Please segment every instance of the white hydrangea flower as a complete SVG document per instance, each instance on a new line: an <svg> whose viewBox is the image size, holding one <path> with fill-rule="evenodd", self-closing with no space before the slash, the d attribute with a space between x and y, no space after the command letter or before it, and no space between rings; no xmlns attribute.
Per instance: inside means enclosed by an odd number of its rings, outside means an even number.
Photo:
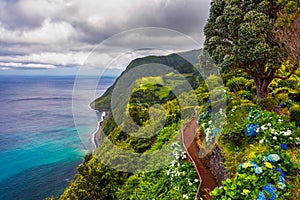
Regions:
<svg viewBox="0 0 300 200"><path fill-rule="evenodd" d="M171 167L175 167L174 166L176 162L176 160L172 160L171 165Z"/></svg>
<svg viewBox="0 0 300 200"><path fill-rule="evenodd" d="M267 126L269 126L269 127L273 125L270 123L268 123Z"/></svg>
<svg viewBox="0 0 300 200"><path fill-rule="evenodd" d="M264 143L264 139L261 139L259 142L260 144Z"/></svg>
<svg viewBox="0 0 300 200"><path fill-rule="evenodd" d="M168 169L166 172L168 177L170 175L170 171L172 170Z"/></svg>
<svg viewBox="0 0 300 200"><path fill-rule="evenodd" d="M272 135L275 131L275 129L271 129L271 130Z"/></svg>
<svg viewBox="0 0 300 200"><path fill-rule="evenodd" d="M184 194L183 197L183 199L189 199L189 194Z"/></svg>
<svg viewBox="0 0 300 200"><path fill-rule="evenodd" d="M299 145L300 143L300 138L297 137L296 140L295 144L296 142L296 145Z"/></svg>
<svg viewBox="0 0 300 200"><path fill-rule="evenodd" d="M280 132L285 136L289 136L293 133L289 130L285 131Z"/></svg>
<svg viewBox="0 0 300 200"><path fill-rule="evenodd" d="M262 126L261 127L262 130L266 130L268 128L264 125Z"/></svg>

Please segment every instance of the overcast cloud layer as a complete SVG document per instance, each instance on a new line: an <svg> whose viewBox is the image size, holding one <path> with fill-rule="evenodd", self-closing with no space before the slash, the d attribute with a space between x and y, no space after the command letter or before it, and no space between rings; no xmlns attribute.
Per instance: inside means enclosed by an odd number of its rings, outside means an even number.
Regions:
<svg viewBox="0 0 300 200"><path fill-rule="evenodd" d="M167 51L178 51L182 50L193 49L194 47L184 43L186 39L183 34L187 35L199 43L203 44L203 28L208 17L209 5L209 0L97 0L5 0L0 2L0 70L19 69L48 69L79 66L83 64L90 51L94 49L96 45L106 40L115 34L122 36L108 42L101 46L101 51L98 58L85 66L88 67L101 67L110 60L114 59L114 56L124 52L126 56L114 63L114 68L124 68L130 59L151 53L152 54L162 54ZM168 37L168 34L162 34L158 31L149 33L141 31L137 33L130 31L126 34L119 34L121 32L144 27L158 27L170 29L183 33L176 36ZM167 45L159 49L155 49L149 52L143 49L152 47L159 43ZM142 49L134 52L127 52L133 48ZM174 45L168 45L165 41L168 41Z"/></svg>

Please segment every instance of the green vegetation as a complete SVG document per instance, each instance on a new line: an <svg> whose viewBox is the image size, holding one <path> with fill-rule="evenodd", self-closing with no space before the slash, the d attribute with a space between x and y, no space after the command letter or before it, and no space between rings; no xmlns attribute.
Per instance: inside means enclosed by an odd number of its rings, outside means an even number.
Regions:
<svg viewBox="0 0 300 200"><path fill-rule="evenodd" d="M211 193L212 199L249 199L264 200L287 199L296 200L300 199L299 149L300 139L300 98L299 53L291 45L295 38L290 38L276 32L287 33L295 33L287 31L290 27L295 27L300 11L300 1L234 0L212 0L209 20L205 27L205 49L222 71L221 77L214 75L215 69L205 69L211 64L210 60L204 60L208 54L203 51L194 51L164 56L151 56L135 59L111 87L98 99L92 103L95 109L111 111L111 99L117 83L130 70L140 65L157 63L169 66L177 71L164 71L158 67L154 69L164 72L160 75L143 74L132 82L121 84L121 89L130 92L129 102L122 103L121 98L115 109L116 113L105 120L100 135L102 139L101 148L96 149L94 155L87 155L84 162L77 168L79 173L61 197L61 199L194 199L199 181L191 163L187 161L185 153L177 142L183 119L188 119L196 109L200 111L198 124L199 137L197 142L205 152L212 145L216 145L220 148L225 159L224 165L230 178L223 180L222 186L215 188ZM125 152L147 155L167 147L167 152L163 158L168 164L155 171L137 172L140 166L133 157L128 156ZM150 158L142 164L155 160L150 167L159 166L161 157ZM193 91L180 91L187 80ZM196 68L205 71L205 77L201 77ZM124 118L120 124L118 113L124 113ZM195 62L189 63L179 55L189 59ZM193 100L193 92L196 96L196 108ZM127 168L136 173L124 172ZM195 58L199 55L200 65ZM175 93L179 88L180 94ZM227 107L223 109L226 101Z"/></svg>
<svg viewBox="0 0 300 200"><path fill-rule="evenodd" d="M60 198L61 199L163 199L194 199L199 182L197 174L193 167L192 163L188 162L185 153L179 143L174 141L179 140L182 114L189 118L194 112L194 107L190 107L192 98L190 92L182 91L177 97L171 92L188 80L189 84L193 84L197 91L206 91L207 89L201 87L197 87L200 83L196 77L196 74L188 63L183 62L182 58L176 61L178 57L174 55L164 57L157 57L151 56L144 59L137 59L128 66L127 70L132 69L136 65L154 61L165 61L175 69L181 73L167 73L160 76L145 76L134 81L131 86L123 86L127 90L134 88L129 101L126 107L125 119L121 124L117 124L115 120L115 116L111 115L104 121L102 129L99 134L103 139L99 148L95 150L94 155L87 155L84 162L78 168L79 173L75 176L73 181ZM139 163L136 163L135 157L128 156L125 152L139 153L146 154L153 153L169 146L171 149L166 149L167 155L163 156L164 161L170 163L155 171L130 173L124 172L119 169L134 171L139 167ZM101 97L95 103L100 110L110 110L110 99L114 85ZM191 57L193 55L197 56L200 52L196 50L197 54L188 52L186 54ZM128 120L129 116L133 121L134 125ZM130 131L131 135L127 134L124 130ZM162 107L155 107L156 103ZM137 130L135 125L140 126ZM202 97L197 99L203 101ZM187 67L187 69L182 69L182 67ZM114 169L108 167L112 165ZM203 81L200 85L204 86Z"/></svg>
<svg viewBox="0 0 300 200"><path fill-rule="evenodd" d="M285 51L281 48L282 44L277 37L275 37L274 29L276 29L277 16L285 4L283 3L277 4L277 1L257 0L242 1L240 0L214 0L211 4L210 15L207 23L205 27L205 33L206 39L205 44L205 48L218 66L225 71L236 69L241 69L248 73L255 82L257 97L258 100L268 96L268 87L274 78L278 77L277 73L281 66L282 62L286 60L287 56ZM295 73L295 67L286 69L293 73Z"/></svg>
<svg viewBox="0 0 300 200"><path fill-rule="evenodd" d="M269 151L265 151L261 154L259 154L249 161L243 163L238 166L238 170L235 180L228 179L223 182L223 186L215 189L211 194L213 195L214 199L250 199L248 200L257 199L288 199L291 195L287 188L292 188L291 184L285 181L286 178L291 178L295 175L296 165L290 162L291 158L289 154L285 151L279 148L275 148Z"/></svg>
<svg viewBox="0 0 300 200"><path fill-rule="evenodd" d="M300 127L300 106L298 105L294 105L296 106L291 107L290 110L291 121L294 121L297 126Z"/></svg>
<svg viewBox="0 0 300 200"><path fill-rule="evenodd" d="M299 164L297 160L299 152L299 65L299 40L298 40L300 17L299 18L300 1L289 1L281 0L277 1L255 0L246 1L234 0L213 0L211 4L210 16L205 27L205 49L223 72L222 76L228 88L227 98L228 102L226 123L220 134L218 145L226 159L225 166L228 171L230 178L223 181L223 185L211 192L214 199L254 199L258 200L271 199L299 199L299 176ZM198 122L206 127L207 122L203 120ZM203 132L207 135L207 128Z"/></svg>
<svg viewBox="0 0 300 200"><path fill-rule="evenodd" d="M186 157L185 153L182 151L181 146L177 143L172 143L172 151L169 155L173 157L173 159L169 166L167 166L161 170L155 172L141 173L137 173L130 177L127 181L117 193L118 199L157 199L155 198L164 199L194 199L198 186L199 181L196 173L191 163L185 161Z"/></svg>
<svg viewBox="0 0 300 200"><path fill-rule="evenodd" d="M198 64L198 55L200 54L200 50L195 50L176 54L172 54L167 56L150 56L136 59L131 62L126 69L110 88L105 92L102 96L91 103L91 107L92 107L98 110L111 110L110 108L112 92L115 88L116 84L122 76L135 67L140 66L148 64L150 68L152 63L158 72L160 69L154 64L159 64L167 66L177 71L177 72L185 77L185 80L189 81L190 85L195 88L199 85L201 77L199 73L194 66ZM165 73L165 79L164 81L168 82L168 76L170 80L174 80L174 72ZM148 74L143 77L141 73L141 75L145 85L147 80L154 85L153 78L149 78ZM157 78L158 84L163 83L161 78Z"/></svg>
<svg viewBox="0 0 300 200"><path fill-rule="evenodd" d="M299 179L300 175L298 170L299 166L299 152L300 138L298 125L293 122L297 113L298 103L288 98L288 95L274 94L273 99L265 98L260 101L260 105L264 106L265 110L263 110L255 104L255 100L244 100L242 96L238 95L233 90L227 94L228 103L226 123L221 132L218 144L226 160L225 165L228 171L230 178L223 181L223 185L215 189L211 194L216 199L292 199L294 200L299 199ZM277 161L266 159L275 155L281 158ZM275 91L280 89L277 83L273 90ZM199 125L208 123L200 119ZM238 80L234 75L233 77L234 81ZM227 83L234 82L229 79ZM284 87L287 85L279 85ZM252 91L244 90L250 92Z"/></svg>

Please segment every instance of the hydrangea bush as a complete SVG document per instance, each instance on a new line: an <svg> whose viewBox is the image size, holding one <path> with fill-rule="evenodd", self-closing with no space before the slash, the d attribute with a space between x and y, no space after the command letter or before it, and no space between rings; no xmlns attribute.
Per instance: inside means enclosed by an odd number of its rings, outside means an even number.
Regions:
<svg viewBox="0 0 300 200"><path fill-rule="evenodd" d="M200 182L198 179L198 175L194 168L193 164L187 161L187 155L184 150L181 144L177 142L171 144L170 152L166 156L170 157L172 161L166 166L163 169L151 172L146 172L136 173L128 178L125 184L118 190L117 195L117 199L189 199L194 200L196 195L197 190Z"/></svg>
<svg viewBox="0 0 300 200"><path fill-rule="evenodd" d="M169 178L171 182L179 187L181 187L182 191L186 191L182 194L182 199L194 199L198 188L199 182L198 176L195 170L190 170L194 168L193 167L192 163L188 162L186 162L187 157L188 156L180 144L176 142L171 145L171 151L170 155L173 159L169 166L166 169L166 174L168 178Z"/></svg>
<svg viewBox="0 0 300 200"><path fill-rule="evenodd" d="M214 199L218 200L227 199L247 199L264 200L287 199L290 194L289 189L292 186L285 179L292 179L298 166L291 162L291 157L283 150L279 147L277 147L272 150L264 152L264 153L257 156L252 160L248 162L243 163L238 166L236 179L232 180L231 179L227 179L223 182L223 186L214 189L211 193Z"/></svg>
<svg viewBox="0 0 300 200"><path fill-rule="evenodd" d="M243 131L245 135L256 139L261 143L266 143L270 145L276 145L291 146L299 144L299 139L297 135L296 127L294 123L290 123L287 116L280 115L274 114L276 113L266 111L259 108L254 108L249 111L248 116L245 121Z"/></svg>
<svg viewBox="0 0 300 200"><path fill-rule="evenodd" d="M214 143L224 124L226 116L226 111L221 108L217 111L219 112L213 112L212 114L211 107L211 103L209 99L206 104L204 106L200 115L199 116L198 120L198 124L200 124L200 127L203 133L205 133L205 142Z"/></svg>

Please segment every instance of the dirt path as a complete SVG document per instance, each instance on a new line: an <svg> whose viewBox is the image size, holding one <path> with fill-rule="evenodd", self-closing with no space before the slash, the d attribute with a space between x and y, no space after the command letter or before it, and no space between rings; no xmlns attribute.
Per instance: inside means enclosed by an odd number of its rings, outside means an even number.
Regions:
<svg viewBox="0 0 300 200"><path fill-rule="evenodd" d="M206 200L210 199L209 192L213 190L217 185L216 181L214 177L210 172L211 171L207 170L200 160L198 154L199 150L195 140L195 133L197 126L197 119L193 119L185 128L183 131L183 143L188 155L192 162L198 174L200 182L200 186L204 191L203 195L202 196L203 199ZM199 187L197 193L198 194L199 192Z"/></svg>

